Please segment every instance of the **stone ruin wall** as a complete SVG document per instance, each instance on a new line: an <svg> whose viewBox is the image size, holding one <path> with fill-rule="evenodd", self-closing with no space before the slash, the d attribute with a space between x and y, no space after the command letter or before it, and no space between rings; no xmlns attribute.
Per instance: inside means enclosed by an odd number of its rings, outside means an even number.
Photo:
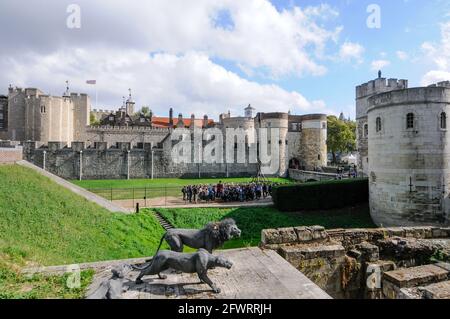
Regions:
<svg viewBox="0 0 450 319"><path fill-rule="evenodd" d="M430 259L436 252L440 240L447 240L446 258L450 258L450 228L432 227L409 227L366 229L341 229L327 230L319 225L310 227L294 227L275 229L267 229L262 231L260 248L275 250L290 263L334 298L342 299L347 298L381 299L404 298L408 297L403 288L416 289L415 285L423 273L430 273L427 283L435 284L437 282L446 289L450 286L450 269L444 270L450 265L444 263L433 265L427 265ZM395 278L403 276L411 279L400 282ZM374 280L379 280L379 285L367 286ZM375 274L380 277L375 278Z"/></svg>

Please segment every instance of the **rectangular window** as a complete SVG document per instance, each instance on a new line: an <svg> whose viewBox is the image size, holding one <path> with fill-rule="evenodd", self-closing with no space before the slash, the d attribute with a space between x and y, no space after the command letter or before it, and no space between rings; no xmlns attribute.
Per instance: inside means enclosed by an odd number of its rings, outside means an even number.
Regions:
<svg viewBox="0 0 450 319"><path fill-rule="evenodd" d="M409 129L413 129L414 127L414 114L412 113L408 113L407 116L407 123L406 128Z"/></svg>

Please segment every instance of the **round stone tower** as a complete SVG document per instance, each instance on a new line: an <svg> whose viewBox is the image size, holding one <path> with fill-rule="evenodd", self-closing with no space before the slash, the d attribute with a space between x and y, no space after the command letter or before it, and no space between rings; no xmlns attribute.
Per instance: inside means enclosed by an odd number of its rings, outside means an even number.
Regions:
<svg viewBox="0 0 450 319"><path fill-rule="evenodd" d="M289 113L259 113L255 119L256 123L256 128L268 128L268 140L270 143L268 146L269 153L271 148L271 143L279 143L279 169L277 175L282 176L286 176L289 162L288 153L288 137L289 117ZM278 140L273 140L270 134L271 128L279 129L279 136Z"/></svg>
<svg viewBox="0 0 450 319"><path fill-rule="evenodd" d="M434 86L399 90L374 95L367 100L368 144L368 167L370 183L370 207L372 218L377 225L386 227L393 226L436 225L449 224L450 203L449 199L450 187L450 164L449 129L448 117L450 113L450 83L446 82Z"/></svg>
<svg viewBox="0 0 450 319"><path fill-rule="evenodd" d="M304 166L306 170L313 170L316 168L327 166L327 116L323 114L314 114L310 115L305 115L301 117L302 122L301 139L301 150L302 166Z"/></svg>
<svg viewBox="0 0 450 319"><path fill-rule="evenodd" d="M357 133L357 146L359 155L358 162L358 169L367 175L368 173L369 158L368 149L368 133L370 125L367 120L368 100L373 96L381 93L408 88L408 80L387 79L382 77L379 71L378 78L363 84L356 87L356 111Z"/></svg>

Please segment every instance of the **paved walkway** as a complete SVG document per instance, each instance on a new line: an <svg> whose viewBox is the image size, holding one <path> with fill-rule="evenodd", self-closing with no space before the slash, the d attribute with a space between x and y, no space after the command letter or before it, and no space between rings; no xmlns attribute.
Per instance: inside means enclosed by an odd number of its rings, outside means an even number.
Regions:
<svg viewBox="0 0 450 319"><path fill-rule="evenodd" d="M135 211L136 205L138 202L140 208L212 208L210 207L219 208L227 208L250 207L272 206L273 202L271 198L264 199L257 201L258 200L247 202L217 202L207 203L203 201L196 204L187 203L181 199L174 197L167 197L167 199L163 197L159 198L156 198L144 200L143 199L127 200L115 200L112 202L130 211Z"/></svg>
<svg viewBox="0 0 450 319"><path fill-rule="evenodd" d="M112 212L125 213L130 213L130 211L103 198L86 190L63 179L33 164L26 161L18 161L17 164L34 170L43 175L49 178L56 183L65 188L81 196L89 201L93 202L102 207Z"/></svg>

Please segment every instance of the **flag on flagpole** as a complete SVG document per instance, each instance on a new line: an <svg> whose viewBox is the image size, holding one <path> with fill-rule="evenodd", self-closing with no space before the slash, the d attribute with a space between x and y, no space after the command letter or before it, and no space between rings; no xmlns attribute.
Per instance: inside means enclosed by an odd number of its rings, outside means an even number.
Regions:
<svg viewBox="0 0 450 319"><path fill-rule="evenodd" d="M86 83L88 84L95 85L96 84L96 80L87 80Z"/></svg>

